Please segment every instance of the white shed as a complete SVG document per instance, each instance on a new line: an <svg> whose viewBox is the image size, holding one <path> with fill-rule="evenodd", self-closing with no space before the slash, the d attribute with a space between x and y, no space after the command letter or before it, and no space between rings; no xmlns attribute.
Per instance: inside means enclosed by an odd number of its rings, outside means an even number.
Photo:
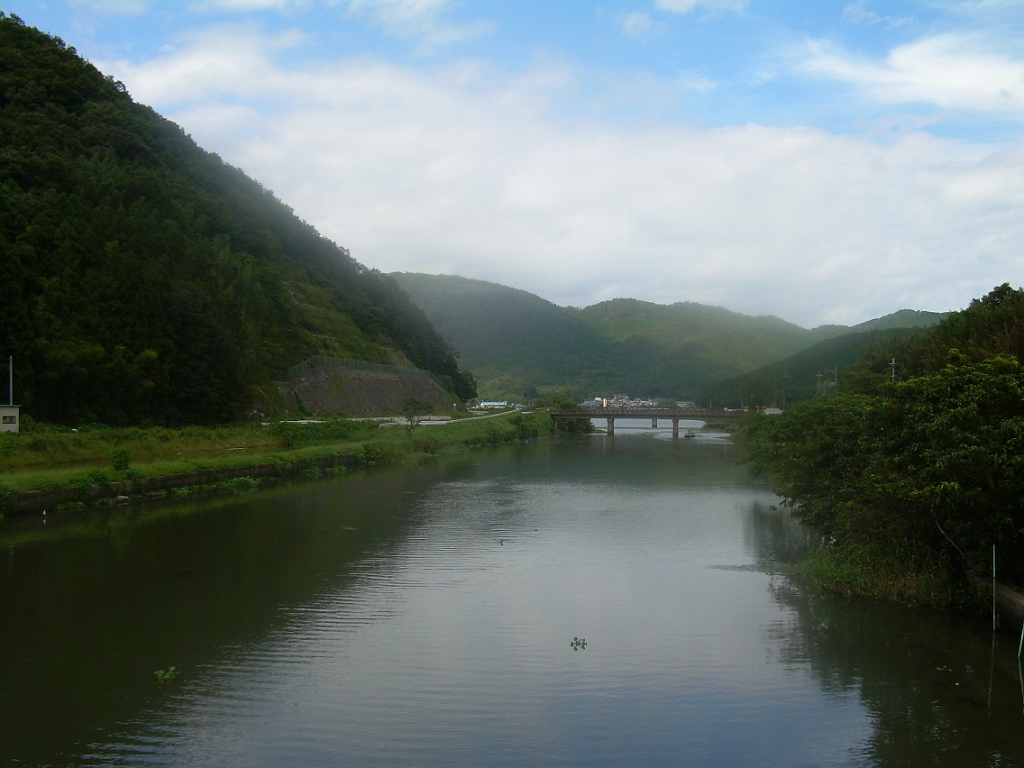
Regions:
<svg viewBox="0 0 1024 768"><path fill-rule="evenodd" d="M20 405L0 405L0 432L13 432L18 433L20 430Z"/></svg>

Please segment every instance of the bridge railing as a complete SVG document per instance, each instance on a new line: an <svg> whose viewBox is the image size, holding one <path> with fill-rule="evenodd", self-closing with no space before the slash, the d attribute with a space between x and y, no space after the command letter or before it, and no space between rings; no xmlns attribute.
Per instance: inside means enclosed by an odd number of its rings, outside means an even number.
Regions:
<svg viewBox="0 0 1024 768"><path fill-rule="evenodd" d="M575 411L551 411L553 416L572 418L601 418L605 417L622 418L634 417L639 418L675 418L684 419L688 417L695 417L699 419L704 419L708 417L729 418L738 418L748 414L744 411L735 410L685 409L651 408L629 407L618 407L598 408L588 407L583 410Z"/></svg>

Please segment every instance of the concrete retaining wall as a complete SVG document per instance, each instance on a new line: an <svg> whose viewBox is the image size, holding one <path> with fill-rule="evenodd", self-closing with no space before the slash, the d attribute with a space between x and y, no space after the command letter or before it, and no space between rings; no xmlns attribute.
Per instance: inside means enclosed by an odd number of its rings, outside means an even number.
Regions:
<svg viewBox="0 0 1024 768"><path fill-rule="evenodd" d="M456 400L432 379L428 377L320 366L309 370L299 378L277 384L289 412L298 413L303 410L310 414L343 414L351 418L372 416L393 415L400 413L408 400L414 399L429 404L439 413L450 413Z"/></svg>

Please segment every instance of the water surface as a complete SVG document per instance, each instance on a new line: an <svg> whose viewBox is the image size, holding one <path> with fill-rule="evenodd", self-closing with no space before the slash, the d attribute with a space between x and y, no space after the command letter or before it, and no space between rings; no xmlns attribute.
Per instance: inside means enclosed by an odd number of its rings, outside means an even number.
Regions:
<svg viewBox="0 0 1024 768"><path fill-rule="evenodd" d="M566 765L825 766L1022 765L1024 720L1014 641L988 633L983 622L803 593L777 575L778 565L807 543L807 534L776 509L774 495L746 474L727 439L670 440L667 433L616 423L618 437L569 442L544 441L464 455L415 469L388 470L204 501L120 509L41 528L36 521L8 521L0 534L0 762L25 765L378 766ZM164 684L153 673L174 665L180 674Z"/></svg>

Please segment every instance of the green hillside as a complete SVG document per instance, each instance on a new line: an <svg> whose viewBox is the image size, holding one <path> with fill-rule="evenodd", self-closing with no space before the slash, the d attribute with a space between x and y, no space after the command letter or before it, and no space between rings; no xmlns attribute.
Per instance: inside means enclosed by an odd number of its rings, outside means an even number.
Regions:
<svg viewBox="0 0 1024 768"><path fill-rule="evenodd" d="M890 344L869 346L849 374L851 386L857 392L874 395L892 375L891 360L897 358L896 376L899 380L936 373L949 364L949 351L955 349L968 360L978 362L996 355L1009 355L1024 363L1024 291L1003 283L985 296L974 300L966 310L950 313L923 334L896 338Z"/></svg>
<svg viewBox="0 0 1024 768"><path fill-rule="evenodd" d="M581 386L581 382L607 366L611 347L592 327L568 310L527 292L492 283L455 276L397 273L392 275L448 341L460 352L464 366L473 372L485 397L529 398L553 388Z"/></svg>
<svg viewBox="0 0 1024 768"><path fill-rule="evenodd" d="M728 379L704 390L699 396L700 403L711 403L717 407L739 407L743 405L781 405L810 398L833 390L837 381L843 386L849 372L869 349L892 350L907 343L913 338L922 334L925 329L917 328L889 328L842 334L822 341L790 357L741 376Z"/></svg>
<svg viewBox="0 0 1024 768"><path fill-rule="evenodd" d="M813 332L771 316L754 317L715 307L686 302L666 306L632 299L617 299L573 311L612 345L609 375L616 388L626 392L664 397L689 397L713 383L788 356L816 342L820 337Z"/></svg>
<svg viewBox="0 0 1024 768"><path fill-rule="evenodd" d="M461 355L463 364L475 373L482 396L520 399L564 390L577 398L620 391L639 396L690 397L710 384L788 356L820 339L815 333L772 317L750 317L719 308L687 303L667 306L623 298L580 309L560 307L532 294L492 283L459 277L404 273L393 276Z"/></svg>
<svg viewBox="0 0 1024 768"><path fill-rule="evenodd" d="M869 320L854 326L834 325L826 325L815 327L813 331L827 338L849 333L858 333L866 331L900 328L924 328L931 327L947 317L950 313L944 313L905 309L901 309L896 312L877 318Z"/></svg>
<svg viewBox="0 0 1024 768"><path fill-rule="evenodd" d="M460 372L452 350L392 279L353 260L347 251L322 236L261 185L198 146L179 127L132 100L123 85L104 76L60 40L0 14L0 351L16 356L16 397L34 418L57 422L158 423L217 423L269 405L271 374L316 353L430 369L463 398L474 394L473 379Z"/></svg>

